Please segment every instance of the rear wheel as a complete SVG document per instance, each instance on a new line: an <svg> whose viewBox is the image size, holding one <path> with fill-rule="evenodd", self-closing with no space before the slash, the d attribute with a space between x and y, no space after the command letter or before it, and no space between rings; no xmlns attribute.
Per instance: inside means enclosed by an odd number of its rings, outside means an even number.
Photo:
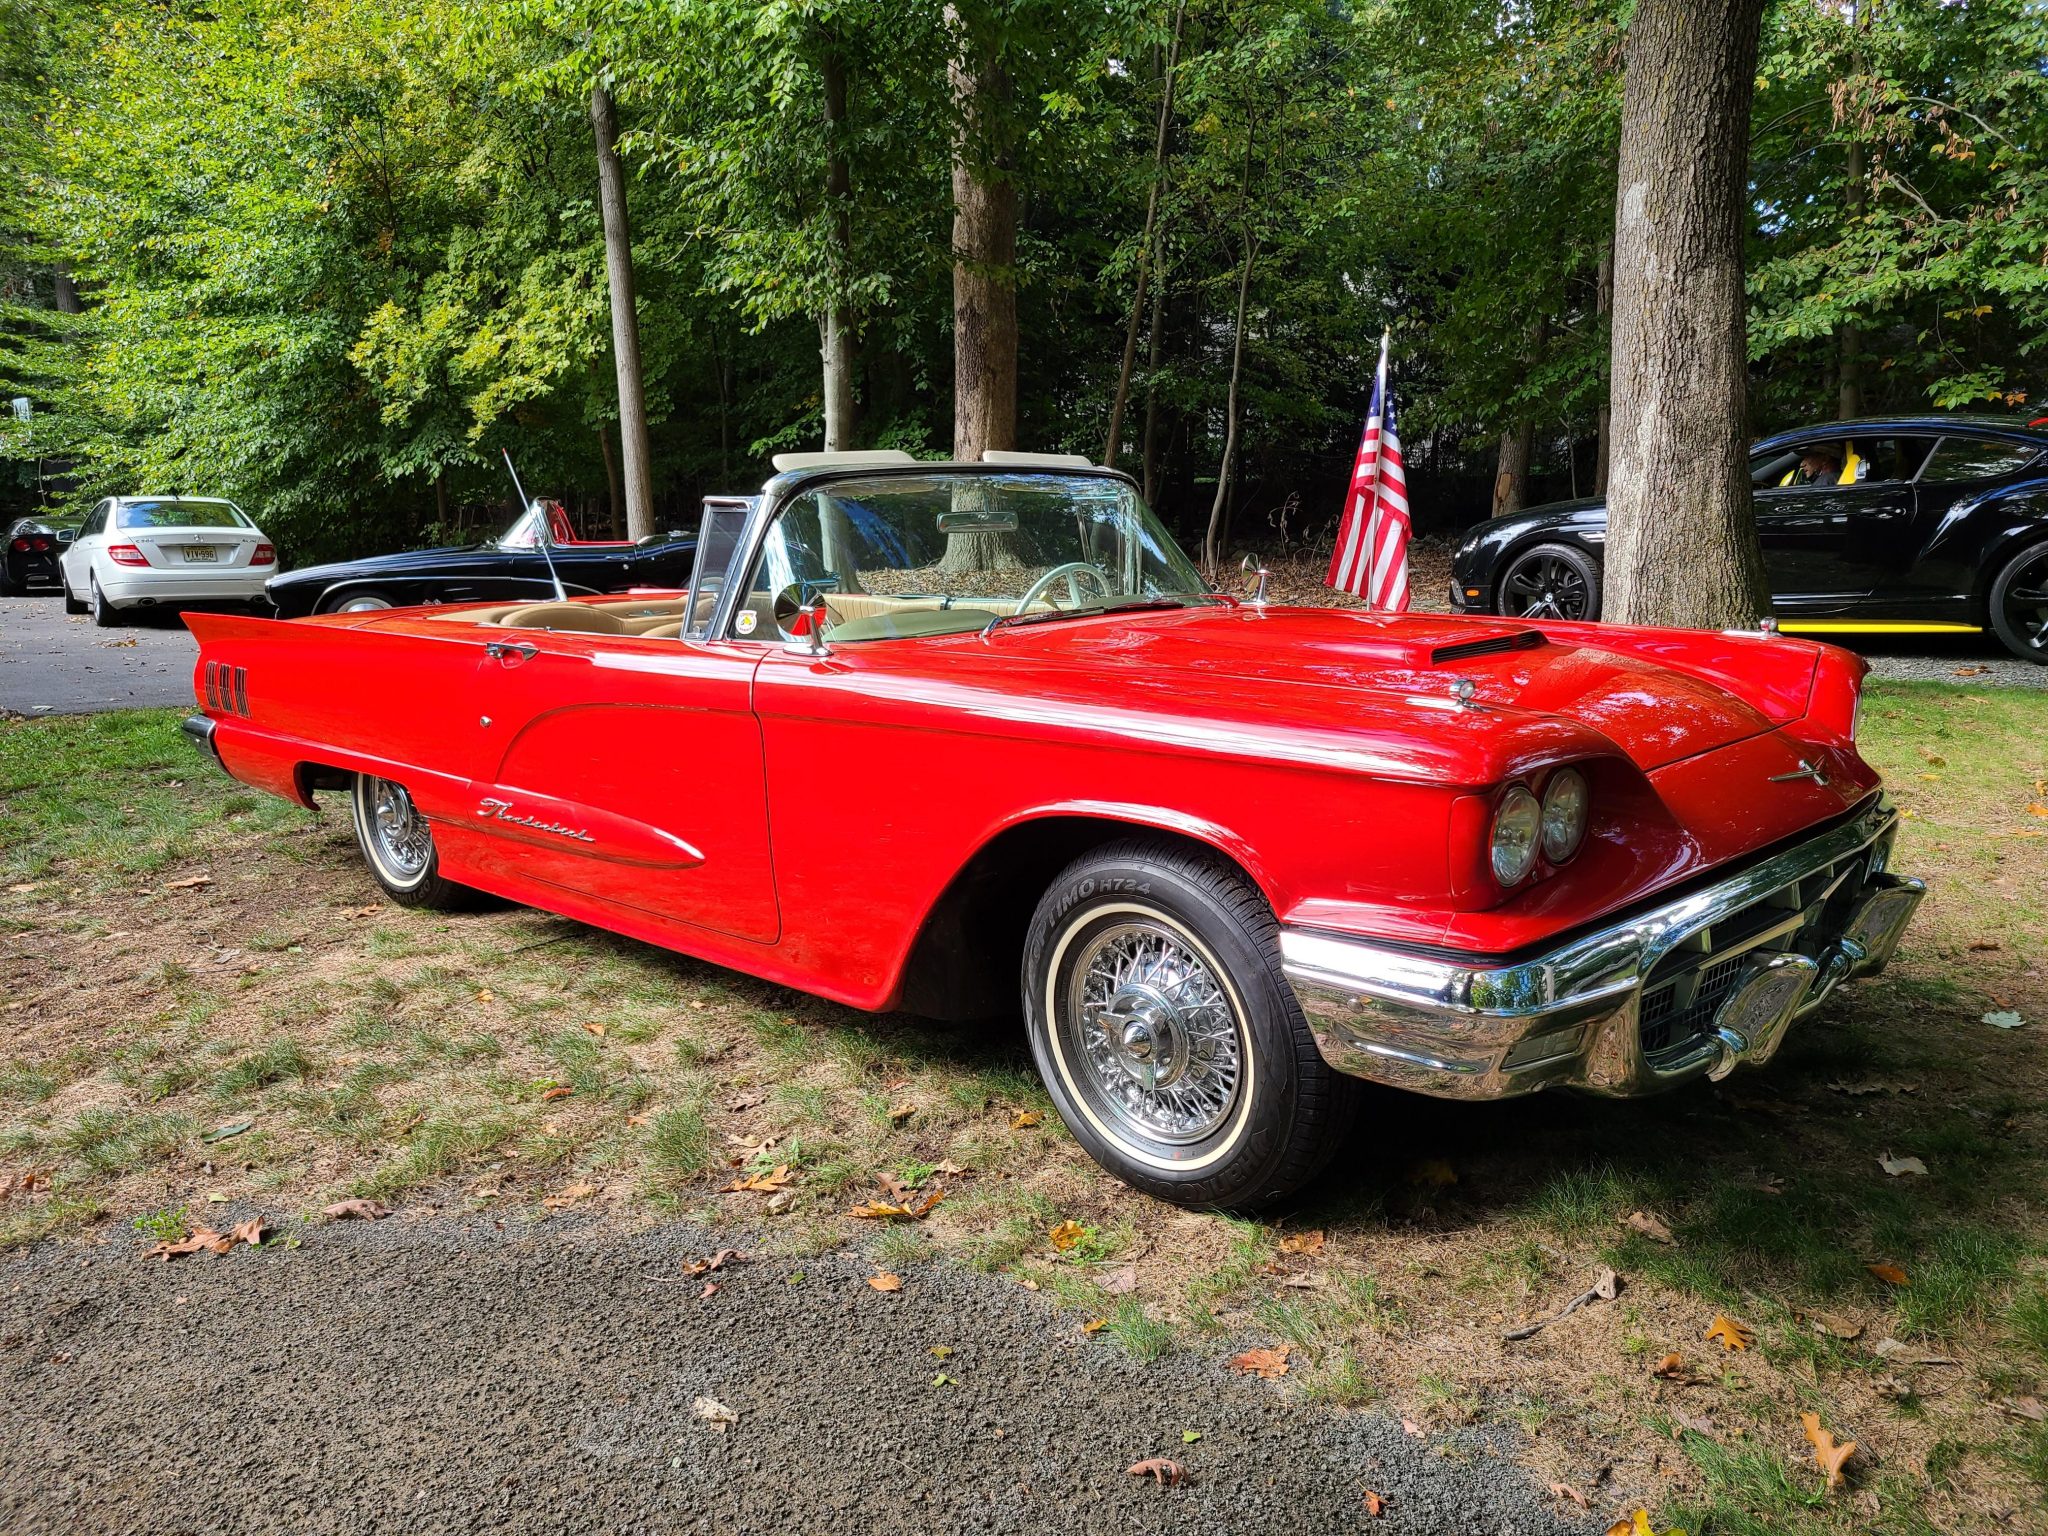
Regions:
<svg viewBox="0 0 2048 1536"><path fill-rule="evenodd" d="M1090 1155L1122 1180L1160 1198L1186 1205L1248 1210L1272 1203L1298 1188L1326 1166L1352 1119L1360 1086L1323 1062L1280 967L1277 924L1259 891L1222 859L1161 842L1137 840L1110 844L1070 864L1040 901L1027 937L1022 978L1027 1028L1041 1077L1066 1123Z"/></svg>
<svg viewBox="0 0 2048 1536"><path fill-rule="evenodd" d="M371 590L349 592L324 601L319 611L326 613L368 612L389 609L397 605L392 597L382 592Z"/></svg>
<svg viewBox="0 0 2048 1536"><path fill-rule="evenodd" d="M1536 545L1516 555L1504 570L1499 583L1496 606L1502 616L1572 620L1598 620L1600 608L1601 574L1597 563L1582 551L1559 542Z"/></svg>
<svg viewBox="0 0 2048 1536"><path fill-rule="evenodd" d="M400 905L438 910L458 910L473 904L474 892L441 877L431 827L402 784L366 774L356 775L352 788L353 819L359 845L374 877L387 894Z"/></svg>
<svg viewBox="0 0 2048 1536"><path fill-rule="evenodd" d="M125 621L121 611L107 600L96 578L92 576L90 583L89 609L93 622L97 627L108 628L118 627Z"/></svg>
<svg viewBox="0 0 2048 1536"><path fill-rule="evenodd" d="M1989 617L1995 634L2014 654L2029 661L2048 664L2048 540L2023 549L2006 564L1994 581L1989 595Z"/></svg>

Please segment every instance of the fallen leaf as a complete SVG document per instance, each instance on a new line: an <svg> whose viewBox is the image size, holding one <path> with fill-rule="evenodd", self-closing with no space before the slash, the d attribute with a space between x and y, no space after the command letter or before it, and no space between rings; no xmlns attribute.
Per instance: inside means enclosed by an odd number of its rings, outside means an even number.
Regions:
<svg viewBox="0 0 2048 1536"><path fill-rule="evenodd" d="M698 1300L710 1299L720 1288L719 1283L707 1281L700 1292Z"/></svg>
<svg viewBox="0 0 2048 1536"><path fill-rule="evenodd" d="M1203 1437L1203 1432L1196 1430L1184 1430L1181 1437L1183 1444L1193 1444L1199 1442Z"/></svg>
<svg viewBox="0 0 2048 1536"><path fill-rule="evenodd" d="M1906 1363L1925 1366L1961 1366L1961 1360L1955 1357L1930 1354L1914 1354L1910 1346L1890 1336L1876 1342L1871 1348L1878 1357L1887 1359L1910 1357Z"/></svg>
<svg viewBox="0 0 2048 1536"><path fill-rule="evenodd" d="M697 1396L693 1401L693 1412L696 1417L711 1424L721 1433L729 1426L738 1422L739 1416L736 1411L708 1396Z"/></svg>
<svg viewBox="0 0 2048 1536"><path fill-rule="evenodd" d="M932 1380L931 1384L934 1388L950 1386L956 1384L955 1379L943 1372L939 1372Z"/></svg>
<svg viewBox="0 0 2048 1536"><path fill-rule="evenodd" d="M626 1123L631 1128L644 1128L650 1125L653 1117L650 1113L629 1114Z"/></svg>
<svg viewBox="0 0 2048 1536"><path fill-rule="evenodd" d="M1173 1486L1183 1481L1186 1475L1184 1469L1175 1461L1162 1457L1145 1458L1127 1468L1128 1475L1153 1477L1158 1486Z"/></svg>
<svg viewBox="0 0 2048 1536"><path fill-rule="evenodd" d="M1422 1438L1425 1433L1423 1428L1411 1419L1404 1416L1401 1420L1401 1427L1406 1434L1412 1437Z"/></svg>
<svg viewBox="0 0 2048 1536"><path fill-rule="evenodd" d="M1587 1496L1571 1485L1554 1482L1548 1485L1550 1495L1554 1498L1568 1499L1582 1508L1589 1506Z"/></svg>
<svg viewBox="0 0 2048 1536"><path fill-rule="evenodd" d="M1084 1240L1087 1234L1085 1227L1071 1219L1066 1219L1049 1230L1048 1239L1055 1250L1062 1252L1071 1250Z"/></svg>
<svg viewBox="0 0 2048 1536"><path fill-rule="evenodd" d="M1703 1336L1710 1341L1719 1341L1727 1351L1746 1350L1750 1345L1754 1332L1743 1324L1723 1314L1717 1314Z"/></svg>
<svg viewBox="0 0 2048 1536"><path fill-rule="evenodd" d="M1997 940L1973 940L1967 945L1967 949L1972 952L1996 952L2001 950L2001 945Z"/></svg>
<svg viewBox="0 0 2048 1536"><path fill-rule="evenodd" d="M1873 1263L1865 1266L1873 1276L1890 1285L1903 1287L1909 1284L1908 1273L1902 1268L1892 1263Z"/></svg>
<svg viewBox="0 0 2048 1536"><path fill-rule="evenodd" d="M917 1105L910 1103L903 1103L890 1108L888 1112L888 1117L892 1126L901 1128L916 1112Z"/></svg>
<svg viewBox="0 0 2048 1536"><path fill-rule="evenodd" d="M1083 1325L1083 1332L1090 1335L1103 1331L1108 1325L1108 1319L1099 1317L1087 1320Z"/></svg>
<svg viewBox="0 0 2048 1536"><path fill-rule="evenodd" d="M940 1344L929 1347L929 1353L936 1358L943 1360L951 1357L955 1352L952 1346Z"/></svg>
<svg viewBox="0 0 2048 1536"><path fill-rule="evenodd" d="M963 1166L952 1160L948 1159L931 1166L934 1173L953 1177L964 1175L968 1170Z"/></svg>
<svg viewBox="0 0 2048 1536"><path fill-rule="evenodd" d="M1984 1014L1981 1021L2003 1030L2015 1030L2023 1027L2024 1021L2020 1014L2013 1010L1995 1010Z"/></svg>
<svg viewBox="0 0 2048 1536"><path fill-rule="evenodd" d="M16 883L8 886L8 892L12 894L26 894L39 889L39 884L32 882Z"/></svg>
<svg viewBox="0 0 2048 1536"><path fill-rule="evenodd" d="M768 1098L767 1090L763 1088L756 1088L741 1093L726 1101L726 1106L729 1111L737 1113L757 1107Z"/></svg>
<svg viewBox="0 0 2048 1536"><path fill-rule="evenodd" d="M482 1004L490 1004L494 999L494 994L490 988L480 988L475 994L475 1000Z"/></svg>
<svg viewBox="0 0 2048 1536"><path fill-rule="evenodd" d="M1853 1341L1862 1335L1866 1327L1864 1323L1827 1314L1815 1313L1811 1318L1815 1332L1846 1341Z"/></svg>
<svg viewBox="0 0 2048 1536"><path fill-rule="evenodd" d="M204 1250L219 1254L227 1253L233 1245L233 1239L205 1226L194 1229L187 1237L176 1241L160 1241L147 1251L144 1257L157 1257L167 1262L172 1258Z"/></svg>
<svg viewBox="0 0 2048 1536"><path fill-rule="evenodd" d="M758 1192L771 1193L782 1189L792 1181L788 1165L780 1164L768 1171L747 1175L723 1187L722 1192Z"/></svg>
<svg viewBox="0 0 2048 1536"><path fill-rule="evenodd" d="M1613 1269L1603 1268L1597 1273L1592 1292L1601 1300L1614 1300L1618 1296L1620 1285L1619 1275Z"/></svg>
<svg viewBox="0 0 2048 1536"><path fill-rule="evenodd" d="M1624 1218L1622 1225L1661 1244L1670 1244L1675 1240L1668 1225L1652 1213L1637 1211Z"/></svg>
<svg viewBox="0 0 2048 1536"><path fill-rule="evenodd" d="M261 1246L268 1228L265 1220L259 1216L236 1224L230 1230L229 1235L232 1240L251 1246Z"/></svg>
<svg viewBox="0 0 2048 1536"><path fill-rule="evenodd" d="M384 1218L390 1214L389 1208L379 1201L371 1199L348 1199L325 1206L323 1214L331 1219L353 1219L376 1220Z"/></svg>
<svg viewBox="0 0 2048 1536"><path fill-rule="evenodd" d="M1819 1416L1812 1412L1802 1412L1800 1418L1806 1438L1813 1447L1816 1462L1826 1474L1828 1488L1832 1490L1842 1485L1844 1478L1842 1466L1854 1453L1857 1447L1856 1442L1850 1441L1837 1444L1832 1434L1821 1426Z"/></svg>
<svg viewBox="0 0 2048 1536"><path fill-rule="evenodd" d="M2048 1408L2037 1398L2027 1396L2002 1399L1997 1405L2001 1410L2014 1417L2037 1423L2048 1421Z"/></svg>
<svg viewBox="0 0 2048 1536"><path fill-rule="evenodd" d="M544 1208L555 1210L565 1209L586 1198L599 1192L599 1186L585 1182L579 1181L566 1187L557 1194L545 1197L542 1202Z"/></svg>
<svg viewBox="0 0 2048 1536"><path fill-rule="evenodd" d="M792 1209L796 1199L796 1190L785 1188L770 1195L764 1206L765 1212L770 1215L783 1215Z"/></svg>
<svg viewBox="0 0 2048 1536"><path fill-rule="evenodd" d="M684 1266L684 1274L692 1277L718 1270L730 1263L744 1263L748 1260L734 1248L723 1248L707 1258L692 1261Z"/></svg>
<svg viewBox="0 0 2048 1536"><path fill-rule="evenodd" d="M1711 1418L1701 1415L1696 1415L1679 1412L1673 1415L1674 1424L1677 1429L1689 1431L1709 1439L1716 1438L1716 1426ZM1674 1433L1675 1439L1680 1437Z"/></svg>
<svg viewBox="0 0 2048 1536"><path fill-rule="evenodd" d="M1678 1378L1684 1376L1683 1358L1675 1351L1663 1356L1652 1371L1655 1376L1666 1378Z"/></svg>
<svg viewBox="0 0 2048 1536"><path fill-rule="evenodd" d="M1013 1116L1010 1129L1017 1130L1022 1130L1040 1126L1042 1118L1038 1111L1031 1110L1017 1111Z"/></svg>
<svg viewBox="0 0 2048 1536"><path fill-rule="evenodd" d="M1386 1502L1382 1495L1371 1489L1365 1489L1363 1493L1363 1500L1367 1516L1377 1519L1383 1516Z"/></svg>
<svg viewBox="0 0 2048 1536"><path fill-rule="evenodd" d="M212 885L214 881L210 875L201 874L166 883L165 891L180 891L197 889Z"/></svg>
<svg viewBox="0 0 2048 1536"><path fill-rule="evenodd" d="M1289 1372L1288 1359L1292 1346L1284 1344L1274 1348L1256 1348L1243 1351L1229 1360L1230 1368L1241 1374L1252 1374L1268 1380L1275 1379Z"/></svg>
<svg viewBox="0 0 2048 1536"><path fill-rule="evenodd" d="M581 1026L585 1031L595 1036L604 1037L607 1032L607 1026L602 1023L593 1021L587 1021Z"/></svg>
<svg viewBox="0 0 2048 1536"><path fill-rule="evenodd" d="M1107 1294L1114 1296L1131 1294L1136 1289L1136 1273L1134 1265L1123 1265L1102 1274L1097 1281L1099 1288Z"/></svg>
<svg viewBox="0 0 2048 1536"><path fill-rule="evenodd" d="M1917 1157L1911 1156L1895 1158L1887 1150L1879 1159L1880 1165L1886 1174L1894 1177L1906 1175L1925 1175L1929 1172L1923 1161Z"/></svg>
<svg viewBox="0 0 2048 1536"><path fill-rule="evenodd" d="M944 1199L945 1191L933 1191L917 1204L871 1200L849 1210L848 1215L854 1218L897 1221L921 1220Z"/></svg>
<svg viewBox="0 0 2048 1536"><path fill-rule="evenodd" d="M1326 1233L1319 1229L1299 1233L1289 1234L1279 1241L1278 1250L1283 1253L1314 1257L1322 1255L1325 1249Z"/></svg>
<svg viewBox="0 0 2048 1536"><path fill-rule="evenodd" d="M544 1090L540 1096L543 1102L555 1101L573 1095L574 1091L573 1087L566 1085L557 1085Z"/></svg>
<svg viewBox="0 0 2048 1536"><path fill-rule="evenodd" d="M901 1277L893 1273L879 1273L868 1277L867 1282L870 1288L878 1292L889 1293L901 1291L903 1284Z"/></svg>
<svg viewBox="0 0 2048 1536"><path fill-rule="evenodd" d="M253 1122L245 1120L220 1126L202 1134L202 1141L212 1143L228 1140L246 1133L253 1127Z"/></svg>
<svg viewBox="0 0 2048 1536"><path fill-rule="evenodd" d="M1970 677L1988 675L1992 670L1987 666L1967 666L1960 668L1952 669L1952 675L1959 677Z"/></svg>

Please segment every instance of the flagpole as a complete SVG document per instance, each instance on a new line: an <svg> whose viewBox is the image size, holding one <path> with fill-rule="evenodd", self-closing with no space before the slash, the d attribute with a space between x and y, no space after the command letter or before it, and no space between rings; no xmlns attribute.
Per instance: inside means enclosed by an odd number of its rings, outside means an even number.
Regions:
<svg viewBox="0 0 2048 1536"><path fill-rule="evenodd" d="M1380 444L1374 456L1370 493L1362 509L1366 595L1367 609L1377 608L1375 593L1377 585L1374 579L1377 545L1374 514L1379 504L1384 462L1384 438L1387 401L1391 328L1383 327L1382 348L1376 374L1375 403L1379 407L1378 424Z"/></svg>

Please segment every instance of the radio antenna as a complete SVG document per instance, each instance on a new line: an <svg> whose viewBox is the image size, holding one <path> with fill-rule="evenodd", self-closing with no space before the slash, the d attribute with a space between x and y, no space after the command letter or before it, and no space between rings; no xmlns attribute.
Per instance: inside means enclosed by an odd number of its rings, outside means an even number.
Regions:
<svg viewBox="0 0 2048 1536"><path fill-rule="evenodd" d="M568 601L568 595L553 561L551 552L552 532L551 516L543 515L537 535L537 544L543 555L558 601ZM508 449L500 449L521 505L530 514L536 505L528 500L521 484Z"/></svg>

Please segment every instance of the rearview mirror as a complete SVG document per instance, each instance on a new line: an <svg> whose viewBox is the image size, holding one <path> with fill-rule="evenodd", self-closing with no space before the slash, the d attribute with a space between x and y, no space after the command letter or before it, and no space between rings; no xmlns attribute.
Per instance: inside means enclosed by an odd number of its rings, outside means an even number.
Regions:
<svg viewBox="0 0 2048 1536"><path fill-rule="evenodd" d="M815 655L825 655L824 631L829 616L822 587L814 583L792 583L779 591L772 601L772 613L778 629L789 648Z"/></svg>

